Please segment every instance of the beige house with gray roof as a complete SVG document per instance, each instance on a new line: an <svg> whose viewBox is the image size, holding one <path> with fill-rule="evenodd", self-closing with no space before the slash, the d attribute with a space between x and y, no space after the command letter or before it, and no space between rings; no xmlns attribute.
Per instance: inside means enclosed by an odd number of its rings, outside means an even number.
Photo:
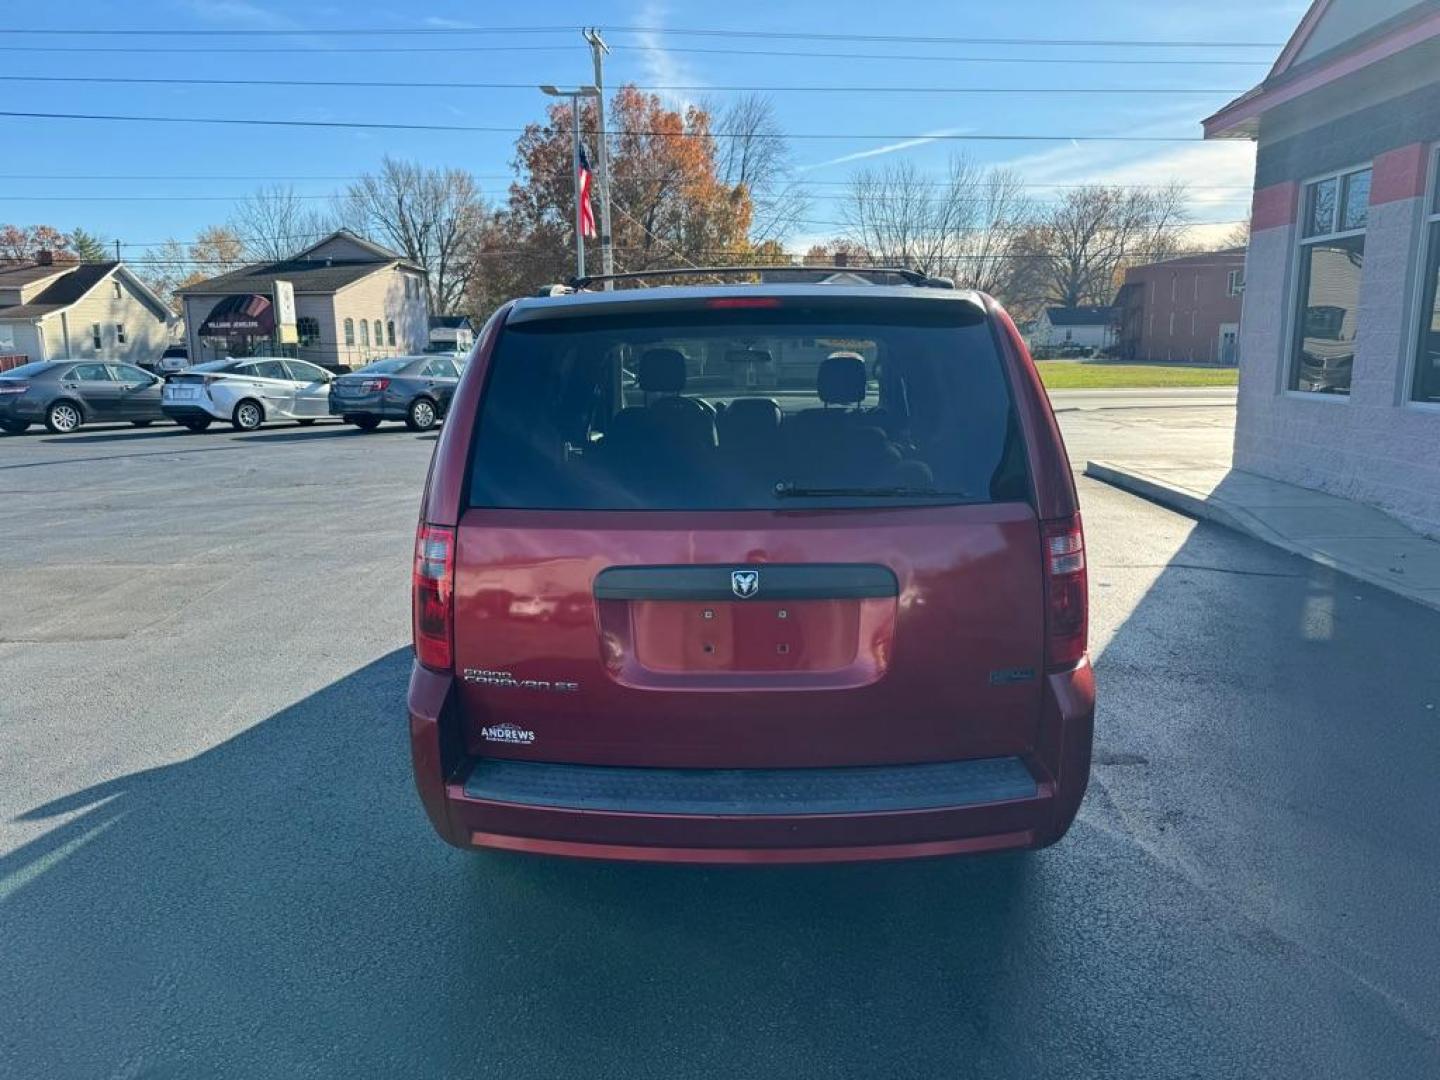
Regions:
<svg viewBox="0 0 1440 1080"><path fill-rule="evenodd" d="M29 361L80 358L136 363L157 359L169 342L169 332L174 319L164 302L121 262L82 263L59 261L42 252L36 260L0 261L0 370Z"/></svg>
<svg viewBox="0 0 1440 1080"><path fill-rule="evenodd" d="M357 368L381 357L423 353L429 338L429 318L425 270L390 250L343 229L284 261L256 264L180 289L192 362L247 355L290 355L332 368ZM280 327L285 315L277 310L277 282L293 287L296 342L286 342Z"/></svg>

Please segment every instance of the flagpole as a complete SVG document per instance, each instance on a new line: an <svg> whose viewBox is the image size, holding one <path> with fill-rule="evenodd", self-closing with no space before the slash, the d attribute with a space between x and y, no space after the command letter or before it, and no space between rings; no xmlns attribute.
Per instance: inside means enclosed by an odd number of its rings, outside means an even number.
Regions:
<svg viewBox="0 0 1440 1080"><path fill-rule="evenodd" d="M572 133L573 151L572 174L575 192L575 226L577 277L583 278L586 274L585 249L580 168L580 126L581 120L580 95L571 95L572 109Z"/></svg>
<svg viewBox="0 0 1440 1080"><path fill-rule="evenodd" d="M581 97L596 97L599 91L593 86L583 86L573 89L563 89L545 83L539 87L542 92L552 97L569 97L572 105L572 178L575 196L575 213L574 217L576 252L577 278L586 276L585 247L583 229L582 192L580 171L581 157L580 127L581 123Z"/></svg>

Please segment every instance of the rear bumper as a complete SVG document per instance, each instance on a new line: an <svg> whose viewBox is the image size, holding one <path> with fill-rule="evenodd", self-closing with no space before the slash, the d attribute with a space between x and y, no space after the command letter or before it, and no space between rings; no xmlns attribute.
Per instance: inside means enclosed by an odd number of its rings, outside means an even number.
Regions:
<svg viewBox="0 0 1440 1080"><path fill-rule="evenodd" d="M603 859L716 864L837 862L921 857L1047 846L1061 838L1073 820L1088 783L1095 689L1088 661L1071 671L1047 676L1046 714L1034 752L1018 758L867 769L737 770L600 769L466 759L455 710L453 677L414 666L408 700L413 767L421 800L439 836L454 845Z"/></svg>
<svg viewBox="0 0 1440 1080"><path fill-rule="evenodd" d="M28 420L32 421L42 418L44 413L44 407L42 402L27 395L17 395L0 395L0 420Z"/></svg>
<svg viewBox="0 0 1440 1080"><path fill-rule="evenodd" d="M164 416L178 423L183 423L188 420L209 419L226 419L225 415L214 411L214 406L195 402L182 404L162 404L161 411Z"/></svg>

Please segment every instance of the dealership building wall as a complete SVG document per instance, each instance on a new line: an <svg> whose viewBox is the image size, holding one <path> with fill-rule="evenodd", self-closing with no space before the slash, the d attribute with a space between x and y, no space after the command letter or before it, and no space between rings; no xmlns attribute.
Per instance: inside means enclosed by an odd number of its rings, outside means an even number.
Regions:
<svg viewBox="0 0 1440 1080"><path fill-rule="evenodd" d="M1434 173L1440 134L1440 43L1432 40L1266 111L1259 121L1256 176L1241 328L1241 368L1234 466L1376 505L1423 532L1440 537L1440 402L1415 401L1415 364L1431 363L1421 338L1431 320L1428 259L1440 230L1430 222L1437 203ZM1301 327L1302 245L1305 241L1307 186L1331 173L1367 168L1369 187L1361 264L1351 272L1358 276L1358 308L1352 303L1343 332L1354 352L1348 393L1296 389L1297 336L1318 331ZM1307 293L1318 311L1325 306L1322 284Z"/></svg>

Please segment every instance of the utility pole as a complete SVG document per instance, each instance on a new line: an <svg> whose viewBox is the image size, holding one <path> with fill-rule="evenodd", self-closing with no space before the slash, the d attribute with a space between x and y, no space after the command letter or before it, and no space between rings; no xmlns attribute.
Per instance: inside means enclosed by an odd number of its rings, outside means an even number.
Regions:
<svg viewBox="0 0 1440 1080"><path fill-rule="evenodd" d="M600 239L603 273L608 277L604 282L604 289L611 290L614 283L608 276L614 273L613 249L611 225L610 182L604 96L603 59L609 50L598 29L592 27L583 29L583 36L591 48L594 71L594 84L597 90L596 98L598 126L597 141L597 177L599 182L601 218Z"/></svg>
<svg viewBox="0 0 1440 1080"><path fill-rule="evenodd" d="M121 242L117 238L114 242L115 248L115 257L117 262L121 261Z"/></svg>

